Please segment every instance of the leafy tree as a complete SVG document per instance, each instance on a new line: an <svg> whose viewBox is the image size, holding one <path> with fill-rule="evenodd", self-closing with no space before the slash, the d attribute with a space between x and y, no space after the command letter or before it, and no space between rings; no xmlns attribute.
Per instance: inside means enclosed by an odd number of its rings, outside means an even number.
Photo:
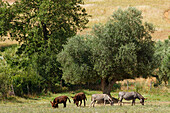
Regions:
<svg viewBox="0 0 170 113"><path fill-rule="evenodd" d="M164 81L166 85L170 78L170 38L166 40L163 41L165 42L158 41L156 44L155 52L154 56L155 54L155 58L157 66L157 67L154 72L158 75L158 78L159 82Z"/></svg>
<svg viewBox="0 0 170 113"><path fill-rule="evenodd" d="M23 65L26 59L28 58L21 58L17 55L15 54L17 50L17 46L16 45L12 45L14 46L6 47L3 52L0 52L2 54L3 58L0 68L1 69L0 74L3 79L0 80L2 80L1 83L3 87L0 88L2 91L4 93L2 94L7 96L8 91L14 91L15 94L20 96L24 94L30 94L35 93L39 90L37 86L39 86L42 81L42 79L37 75L35 70L33 66L32 65L34 64L29 64L26 71L25 67L20 67L22 66L17 64L19 64L19 62ZM3 84L5 83L6 85Z"/></svg>
<svg viewBox="0 0 170 113"><path fill-rule="evenodd" d="M14 55L16 49L16 45L13 46L9 47L3 47L5 48L1 50L0 53L2 56L0 60L0 84L1 82L0 89L0 93L2 93L2 97L7 97L8 93L8 91L10 91L11 90L12 92L11 85L13 85L12 81L11 77L12 78L11 74L17 71L14 68L12 69L9 64L11 63L11 61L7 59L11 58L11 59L12 61L15 56L12 58L11 57Z"/></svg>
<svg viewBox="0 0 170 113"><path fill-rule="evenodd" d="M62 48L62 44L64 44L67 38L74 36L78 30L82 30L88 22L86 10L79 5L84 3L82 0L19 0L15 2L11 5L7 2L0 1L0 35L2 40L4 38L1 36L6 36L10 35L10 39L18 41L21 45L18 49L17 53L20 57L24 57L20 62L15 62L26 70L30 70L29 69L28 65L34 62L34 67L39 75L44 79L44 85L46 85L45 89L48 88L54 87L56 83L61 77L61 70L58 69L60 65L57 61L57 56L55 55L60 52Z"/></svg>
<svg viewBox="0 0 170 113"><path fill-rule="evenodd" d="M65 82L76 83L84 83L88 81L88 82L93 81L95 77L94 76L96 75L93 69L93 65L90 59L91 55L92 57L91 45L90 47L91 41L90 39L82 36L77 35L72 38L69 39L66 45L64 45L64 50L58 54L58 61L61 63L62 67L63 75L63 79L67 81Z"/></svg>
<svg viewBox="0 0 170 113"><path fill-rule="evenodd" d="M110 19L107 23L103 25L101 24L95 25L90 36L77 36L77 38L73 37L72 39L68 40L67 44L64 46L64 50L60 53L58 59L62 66L63 74L63 78L68 81L81 82L92 80L100 79L102 83L102 89L103 93L110 94L111 89L113 85L116 81L125 79L138 77L140 76L145 77L149 76L155 67L153 66L154 42L150 39L152 38L150 34L155 31L152 24L146 23L142 24L142 20L141 11L131 7L124 11L120 9L113 13L112 17Z"/></svg>

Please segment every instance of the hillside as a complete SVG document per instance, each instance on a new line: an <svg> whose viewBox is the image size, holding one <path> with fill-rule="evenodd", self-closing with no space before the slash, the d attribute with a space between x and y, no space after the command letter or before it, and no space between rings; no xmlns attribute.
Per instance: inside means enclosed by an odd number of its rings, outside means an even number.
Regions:
<svg viewBox="0 0 170 113"><path fill-rule="evenodd" d="M94 24L101 23L105 23L112 14L113 12L119 8L123 8L124 9L130 6L135 7L140 10L142 11L143 17L143 21L147 21L148 22L153 23L156 29L155 33L152 34L153 38L153 40L162 40L167 39L170 34L170 0L84 0L84 5L81 5L86 8L87 11L92 17L88 19L90 20L87 26L90 27L81 32L78 33L80 34L84 34L90 30ZM4 42L0 42L0 46L2 46L16 43L15 41L11 41L7 40ZM4 0L2 1L7 1L11 4L16 0Z"/></svg>

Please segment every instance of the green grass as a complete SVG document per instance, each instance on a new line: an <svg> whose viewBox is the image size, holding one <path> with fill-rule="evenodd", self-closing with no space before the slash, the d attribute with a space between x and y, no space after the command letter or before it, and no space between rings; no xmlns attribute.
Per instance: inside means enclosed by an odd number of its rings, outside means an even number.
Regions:
<svg viewBox="0 0 170 113"><path fill-rule="evenodd" d="M151 113L151 112L156 113L154 112L158 113L163 112L161 113L166 113L170 112L170 106L166 105L147 105L143 106L139 105L133 106L116 106L118 105L110 106L98 106L93 108L85 107L77 107L70 104L68 104L67 108L63 108L60 104L58 109L53 109L49 104L45 103L37 104L37 103L35 104L28 105L12 106L2 106L0 107L1 111L0 112L9 113L9 112L16 113L27 113L25 112L32 113L48 113L52 112L61 113L125 113L125 112L129 113L133 112L134 113L142 113L146 112Z"/></svg>
<svg viewBox="0 0 170 113"><path fill-rule="evenodd" d="M37 97L37 96L25 99L25 98L16 97L12 97L7 100L3 101L1 99L0 104L0 113L46 113L54 112L59 113L114 113L125 113L125 112L129 113L133 112L134 113L144 113L142 112L153 113L166 113L170 112L170 98L169 93L165 94L142 93L141 93L143 96L148 98L145 103L145 106L142 106L139 102L139 100L136 100L136 104L135 106L131 106L131 101L124 101L123 99L123 102L127 102L122 106L118 106L116 103L114 106L107 105L105 106L101 104L101 105L95 104L97 105L93 108L94 107L89 108L89 106L91 102L91 95L94 94L99 93L103 93L100 91L95 91L81 90L86 93L87 99L87 106L85 107L79 107L77 108L75 104L73 104L72 98L70 97L76 95L74 94L80 91L72 91L65 93L51 94L51 96L48 95L44 96ZM63 108L63 104L59 104L59 108L54 109L54 108L51 107L50 101L52 101L56 96L66 95L71 99L71 103L67 102L67 107L65 108ZM117 98L118 92L113 92L110 94L116 98Z"/></svg>

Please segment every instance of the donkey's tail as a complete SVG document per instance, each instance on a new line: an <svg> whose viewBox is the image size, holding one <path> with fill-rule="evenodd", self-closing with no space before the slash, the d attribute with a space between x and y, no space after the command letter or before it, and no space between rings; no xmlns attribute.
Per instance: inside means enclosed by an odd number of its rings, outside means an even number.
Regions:
<svg viewBox="0 0 170 113"><path fill-rule="evenodd" d="M67 97L67 98L71 104L71 102L70 99Z"/></svg>

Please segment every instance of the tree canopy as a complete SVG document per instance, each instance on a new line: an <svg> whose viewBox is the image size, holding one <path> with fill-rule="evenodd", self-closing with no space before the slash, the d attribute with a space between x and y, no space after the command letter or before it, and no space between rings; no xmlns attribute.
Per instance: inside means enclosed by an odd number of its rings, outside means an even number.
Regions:
<svg viewBox="0 0 170 113"><path fill-rule="evenodd" d="M154 54L156 62L157 66L156 64L157 67L154 72L155 73L159 76L158 77L159 82L160 82L164 81L166 85L167 83L170 79L170 38L166 40L164 40L164 42L159 41L156 43L155 54Z"/></svg>
<svg viewBox="0 0 170 113"><path fill-rule="evenodd" d="M20 45L17 50L16 53L20 59L15 60L7 60L13 62L10 64L12 69L12 66L13 63L19 65L18 68L23 70L28 76L33 75L29 71L34 69L36 75L41 77L41 89L50 90L61 80L62 72L59 68L61 66L57 60L57 54L62 50L62 44L65 44L66 39L76 35L77 31L85 28L88 21L88 15L85 9L80 6L83 4L83 0L17 0L11 5L7 2L0 0L0 36L2 40L5 40L4 36L7 36L9 39L18 41ZM24 82L31 86L30 81L26 81ZM27 87L26 85L22 86ZM20 81L22 80L17 80Z"/></svg>
<svg viewBox="0 0 170 113"><path fill-rule="evenodd" d="M84 82L90 80L101 79L103 93L110 94L111 88L113 84L118 80L123 80L123 79L139 77L139 76L146 77L150 75L154 68L153 63L154 43L151 39L151 35L154 31L153 25L147 22L143 23L142 20L142 12L134 8L131 7L125 10L119 9L113 13L113 14L106 24L99 24L94 26L91 34L86 36L78 36L74 37L68 41L64 48L59 55L58 59L62 66L63 74L63 78L68 81L80 82Z"/></svg>
<svg viewBox="0 0 170 113"><path fill-rule="evenodd" d="M74 36L77 32L78 29L80 29L84 28L88 21L87 16L88 16L85 9L79 5L83 3L82 0L60 0L62 1L54 0L20 0L15 2L11 5L8 4L8 2L2 2L2 0L1 0L0 17L1 17L0 22L0 35L2 36L10 34L11 38L19 42L22 42L22 45L20 49L21 50L28 54L31 54L35 52L41 51L41 47L45 46L45 50L47 45L48 46L55 41L55 47L59 52L60 50L62 45L68 37Z"/></svg>

